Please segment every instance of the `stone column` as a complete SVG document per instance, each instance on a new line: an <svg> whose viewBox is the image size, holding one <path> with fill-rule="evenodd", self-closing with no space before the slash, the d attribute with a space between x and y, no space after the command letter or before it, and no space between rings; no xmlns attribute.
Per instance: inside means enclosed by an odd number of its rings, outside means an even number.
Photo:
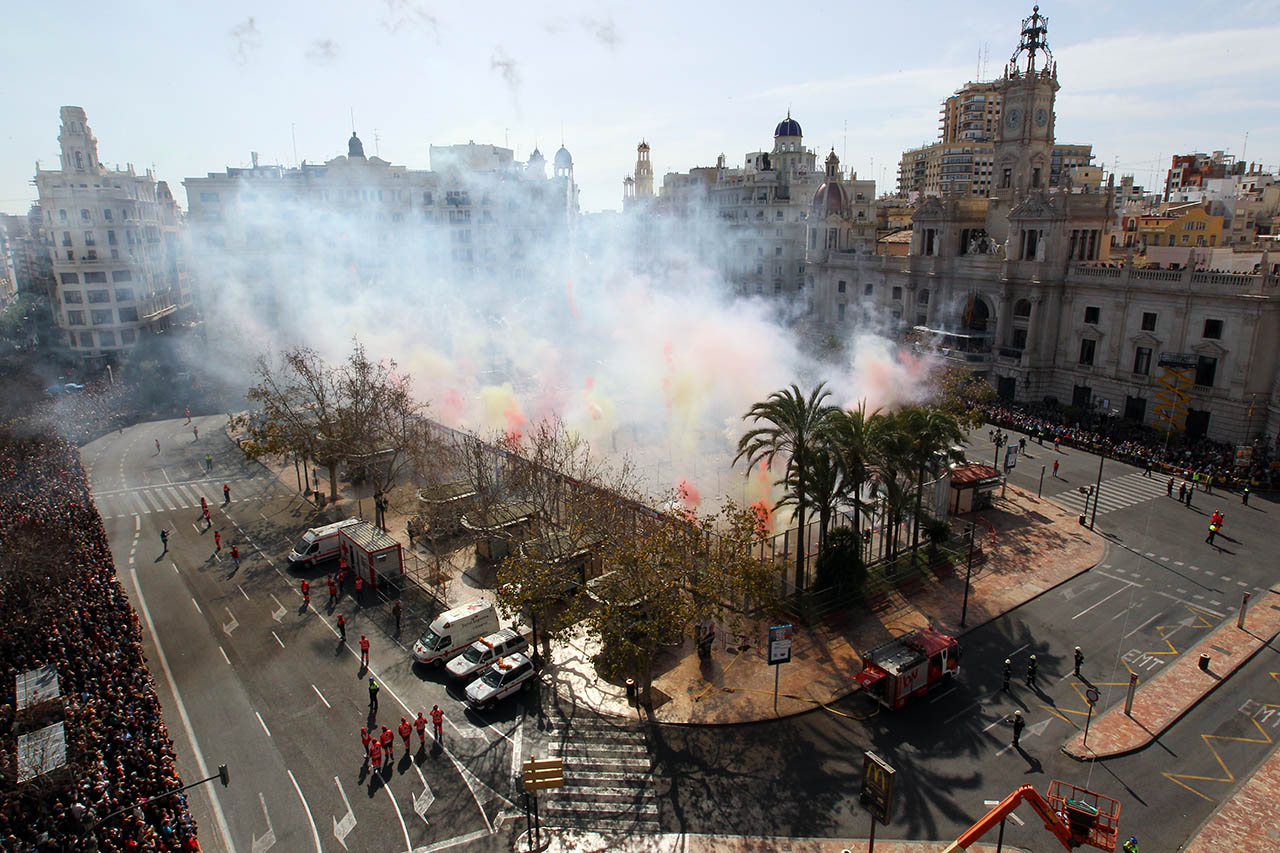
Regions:
<svg viewBox="0 0 1280 853"><path fill-rule="evenodd" d="M1040 359L1038 350L1041 346L1040 326L1043 312L1042 305L1044 298L1043 294L1036 293L1030 297L1031 309L1027 330L1027 340L1024 352L1027 365L1035 364Z"/></svg>
<svg viewBox="0 0 1280 853"><path fill-rule="evenodd" d="M1007 293L1003 293L998 297L996 332L994 346L999 347L1009 346L1009 332L1011 320L1011 298Z"/></svg>

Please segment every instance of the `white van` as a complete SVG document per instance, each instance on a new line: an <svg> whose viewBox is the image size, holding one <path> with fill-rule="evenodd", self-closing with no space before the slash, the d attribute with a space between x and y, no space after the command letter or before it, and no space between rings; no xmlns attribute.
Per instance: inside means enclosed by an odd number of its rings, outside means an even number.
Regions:
<svg viewBox="0 0 1280 853"><path fill-rule="evenodd" d="M496 609L492 602L477 600L444 612L431 622L426 631L413 647L414 658L420 663L440 665L482 637L496 632L499 627Z"/></svg>
<svg viewBox="0 0 1280 853"><path fill-rule="evenodd" d="M338 556L340 544L340 530L362 523L358 518L351 518L331 524L307 530L288 555L288 559L291 564L300 567L307 567Z"/></svg>
<svg viewBox="0 0 1280 853"><path fill-rule="evenodd" d="M486 709L498 701L516 692L528 690L533 687L536 674L532 663L528 657L521 653L516 653L497 660L466 688L465 695L467 704L474 709Z"/></svg>

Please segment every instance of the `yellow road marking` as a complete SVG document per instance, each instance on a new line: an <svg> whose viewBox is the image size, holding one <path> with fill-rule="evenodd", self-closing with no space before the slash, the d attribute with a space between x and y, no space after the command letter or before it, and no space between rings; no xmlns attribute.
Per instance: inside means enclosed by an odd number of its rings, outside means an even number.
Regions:
<svg viewBox="0 0 1280 853"><path fill-rule="evenodd" d="M1201 737L1225 775L1220 777L1186 774L1174 774L1166 772L1161 774L1177 784L1211 802L1217 801L1181 780L1188 780L1206 782L1231 783L1235 782L1235 777L1220 754L1211 741L1216 740L1233 742L1254 743L1268 745L1274 742L1253 716L1249 716L1250 720L1263 738L1253 738L1215 735L1202 732ZM1268 708L1280 708L1280 704L1262 703L1259 707Z"/></svg>

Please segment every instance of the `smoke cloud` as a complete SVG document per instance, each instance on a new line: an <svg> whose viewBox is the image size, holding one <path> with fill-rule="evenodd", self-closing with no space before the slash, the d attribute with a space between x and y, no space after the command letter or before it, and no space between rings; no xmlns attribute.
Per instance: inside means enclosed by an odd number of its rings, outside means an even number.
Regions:
<svg viewBox="0 0 1280 853"><path fill-rule="evenodd" d="M380 18L381 25L389 32L396 33L409 29L417 29L429 34L438 41L439 33L439 20L428 8L427 4L413 0L383 0L383 12Z"/></svg>
<svg viewBox="0 0 1280 853"><path fill-rule="evenodd" d="M191 217L195 262L212 328L235 329L227 339L246 356L302 343L339 362L356 334L375 357L391 358L412 377L415 393L430 405L431 418L487 436L518 431L543 418L557 416L586 437L599 454L631 455L656 497L679 490L681 505L712 507L724 497L766 508L773 505L775 472L732 465L748 407L795 381L806 392L821 380L827 382L834 403L851 407L864 398L871 409L909 403L923 395L931 366L879 335L870 317L853 333L838 356L816 356L794 301L742 295L725 274L742 264L725 229L711 215L685 219L599 215L573 219L566 214L563 181L526 177L515 167L509 174L444 176L440 188L470 193L472 221L465 228L452 224L440 190L426 206L421 192L339 201L336 181L327 202L255 176L237 198L221 200L244 224L242 243L223 221Z"/></svg>
<svg viewBox="0 0 1280 853"><path fill-rule="evenodd" d="M229 36L233 44L233 48L237 61L242 65L247 63L250 57L261 45L261 39L259 31L257 30L255 17L251 16L231 29Z"/></svg>
<svg viewBox="0 0 1280 853"><path fill-rule="evenodd" d="M499 73L513 95L518 94L521 81L521 77L517 61L510 57L502 46L496 46L490 59L490 69Z"/></svg>
<svg viewBox="0 0 1280 853"><path fill-rule="evenodd" d="M313 63L324 65L330 64L337 59L339 52L338 44L332 39L315 40L306 53L306 58Z"/></svg>
<svg viewBox="0 0 1280 853"><path fill-rule="evenodd" d="M621 43L621 38L612 19L597 19L589 17L582 17L579 22L586 33L610 50L615 50Z"/></svg>

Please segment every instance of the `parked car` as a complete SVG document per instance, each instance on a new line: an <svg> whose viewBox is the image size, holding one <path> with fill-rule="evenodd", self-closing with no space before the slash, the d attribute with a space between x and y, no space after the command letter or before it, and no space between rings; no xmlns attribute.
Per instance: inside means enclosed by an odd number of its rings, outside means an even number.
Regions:
<svg viewBox="0 0 1280 853"><path fill-rule="evenodd" d="M466 689L466 703L474 709L482 709L490 707L500 700L518 691L527 690L532 688L536 674L532 663L528 657L522 653L516 653L499 659L483 671L479 678L475 679Z"/></svg>
<svg viewBox="0 0 1280 853"><path fill-rule="evenodd" d="M468 679L491 664L497 659L527 649L529 645L528 639L513 629L507 628L488 635L473 643L461 654L449 661L445 668L450 676L459 679Z"/></svg>

